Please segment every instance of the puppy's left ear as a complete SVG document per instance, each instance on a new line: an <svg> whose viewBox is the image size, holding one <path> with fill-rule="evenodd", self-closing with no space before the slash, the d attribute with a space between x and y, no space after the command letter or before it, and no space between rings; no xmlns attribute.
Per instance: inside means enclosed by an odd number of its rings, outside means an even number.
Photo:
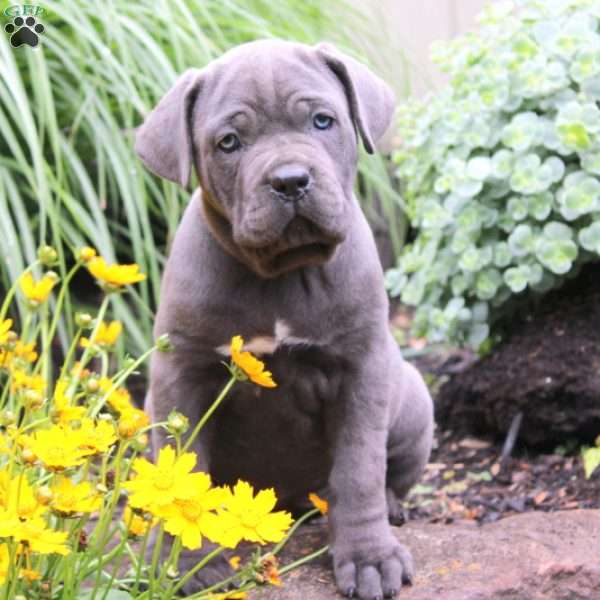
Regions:
<svg viewBox="0 0 600 600"><path fill-rule="evenodd" d="M136 132L135 150L147 167L156 174L187 187L190 178L193 162L192 123L192 110L203 81L202 71L197 69L189 69L180 76L172 87L147 116Z"/></svg>
<svg viewBox="0 0 600 600"><path fill-rule="evenodd" d="M352 116L367 152L372 154L375 149L375 144L383 135L390 125L394 112L395 99L393 90L381 79L373 73L365 66L349 56L345 55L332 45L327 43L323 43L316 46L316 50L326 65L339 79L347 96Z"/></svg>

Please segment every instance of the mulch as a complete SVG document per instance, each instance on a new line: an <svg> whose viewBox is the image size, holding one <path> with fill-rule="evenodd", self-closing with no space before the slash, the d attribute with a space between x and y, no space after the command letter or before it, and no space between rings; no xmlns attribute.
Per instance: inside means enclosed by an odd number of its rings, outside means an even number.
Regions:
<svg viewBox="0 0 600 600"><path fill-rule="evenodd" d="M581 458L578 452L566 453L564 448L557 448L554 453L535 453L524 448L517 449L509 458L502 459L502 443L455 434L451 431L438 431L436 435L436 446L420 483L412 489L405 503L405 512L408 519L447 523L466 520L479 524L493 522L505 517L529 511L545 511L572 510L584 508L600 508L600 469L589 479L585 478Z"/></svg>

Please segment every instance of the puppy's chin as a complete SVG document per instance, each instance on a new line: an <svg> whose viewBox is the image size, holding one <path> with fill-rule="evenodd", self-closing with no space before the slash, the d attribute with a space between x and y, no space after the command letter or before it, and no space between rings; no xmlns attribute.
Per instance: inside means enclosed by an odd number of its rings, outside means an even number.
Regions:
<svg viewBox="0 0 600 600"><path fill-rule="evenodd" d="M261 246L242 246L241 250L251 263L258 274L264 277L271 278L302 267L322 265L331 259L338 244L343 241L343 237L340 233L326 232L320 229L316 225L302 217L295 217L288 225L280 238L274 242Z"/></svg>

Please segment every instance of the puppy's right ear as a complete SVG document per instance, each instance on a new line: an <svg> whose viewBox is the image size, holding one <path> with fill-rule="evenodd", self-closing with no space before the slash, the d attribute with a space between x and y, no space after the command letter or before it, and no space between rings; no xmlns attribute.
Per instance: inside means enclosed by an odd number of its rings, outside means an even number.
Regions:
<svg viewBox="0 0 600 600"><path fill-rule="evenodd" d="M158 175L187 187L190 178L194 157L192 138L192 112L194 104L202 85L203 71L196 69L189 69L183 73L154 109L148 114L143 123L136 131L135 149L147 168Z"/></svg>

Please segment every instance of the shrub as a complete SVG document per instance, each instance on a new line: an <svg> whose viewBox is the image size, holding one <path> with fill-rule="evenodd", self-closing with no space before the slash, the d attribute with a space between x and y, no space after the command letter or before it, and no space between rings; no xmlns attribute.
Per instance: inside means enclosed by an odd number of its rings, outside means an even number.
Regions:
<svg viewBox="0 0 600 600"><path fill-rule="evenodd" d="M0 597L9 599L54 600L105 598L111 600L174 599L191 576L227 548L236 548L243 539L257 544L278 543L266 554L259 549L243 563L225 583L233 583L240 589L230 597L245 598L244 591L262 583L281 584L278 576L296 565L291 564L278 571L276 555L296 527L307 518L325 509L320 506L299 519L293 527L290 513L274 510L276 498L273 489L254 492L249 484L240 480L233 488L212 486L208 473L192 472L197 456L188 449L197 434L234 385L276 386L264 364L242 349L243 339L237 335L231 342L231 357L222 392L192 431L184 415L172 413L166 421L151 425L145 413L135 407L125 386L128 378L153 352L171 349L165 336L138 358L119 362L114 350L120 336L126 332L119 321L104 322L105 315L124 288L146 278L137 265L108 265L89 248L79 253L74 266L62 283L52 270L37 278L32 271L61 259L51 247L40 249L39 258L14 282L0 307ZM103 300L96 314L70 314L65 304L67 287L74 273L85 265L103 291ZM76 331L63 362L57 364L52 345L59 315L62 310ZM147 457L149 431L155 427L167 429L173 444L160 450L155 465ZM178 559L183 548L194 550L204 546L208 539L216 545L188 571L178 572ZM6 313L15 294L22 297L27 311L18 335ZM168 559L160 561L161 544L166 532L175 537ZM189 598L226 598L228 594L212 594L222 586L218 584ZM295 562L299 564L326 551L325 547ZM153 553L146 552L152 534L155 542ZM48 304L55 293L56 311L51 311Z"/></svg>
<svg viewBox="0 0 600 600"><path fill-rule="evenodd" d="M522 301L544 293L576 273L583 263L597 259L600 252L600 39L600 4L594 0L524 0L491 4L480 14L480 31L434 47L432 56L450 76L450 84L435 96L403 106L400 117L402 146L395 156L412 224L419 229L415 240L401 255L397 267L387 273L387 287L406 303L417 306L414 325L416 333L435 341L447 341L479 347L495 332L494 327Z"/></svg>

